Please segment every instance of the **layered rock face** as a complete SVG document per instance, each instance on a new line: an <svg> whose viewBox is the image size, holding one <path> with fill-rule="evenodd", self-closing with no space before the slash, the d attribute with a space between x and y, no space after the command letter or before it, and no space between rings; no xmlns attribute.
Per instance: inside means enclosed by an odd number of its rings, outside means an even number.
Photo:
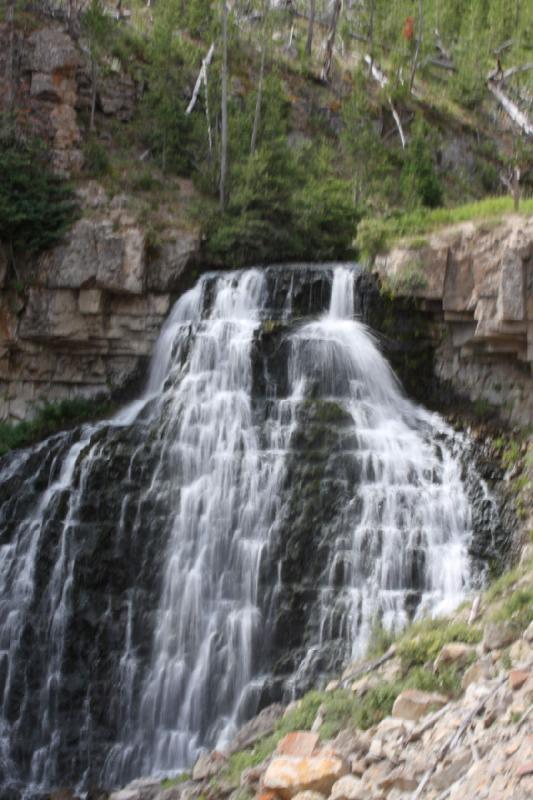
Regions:
<svg viewBox="0 0 533 800"><path fill-rule="evenodd" d="M85 189L82 201L91 207L91 216L78 220L63 244L43 254L40 258L19 267L20 276L27 288L23 295L5 285L6 269L1 270L0 299L0 418L23 419L32 415L34 407L41 399L56 400L70 397L110 395L131 385L142 375L163 321L168 312L173 294L178 290L184 272L194 258L199 245L197 235L176 231L163 242L157 256L149 260L146 254L145 234L128 212L120 208L112 208L102 190L93 185Z"/></svg>
<svg viewBox="0 0 533 800"><path fill-rule="evenodd" d="M173 224L168 225L157 254L148 259L144 230L126 209L127 199L120 196L110 199L99 185L85 184L79 190L83 218L70 231L63 244L30 261L18 264L16 281L9 273L7 258L0 246L0 419L18 420L32 417L36 403L74 397L112 396L117 390L126 390L141 374L171 303L171 295L180 289L183 273L199 249L198 234L173 229ZM75 174L83 166L82 137L76 112L90 108L91 86L87 57L79 43L62 24L48 21L39 29L28 31L0 23L0 112L16 111L17 118L43 139L49 147L54 168L61 174ZM108 72L98 80L97 107L100 113L124 121L131 119L140 90L133 80L111 62Z"/></svg>
<svg viewBox="0 0 533 800"><path fill-rule="evenodd" d="M426 309L434 314L434 318L444 323L440 345L436 352L435 370L438 378L449 381L458 392L473 401L482 400L498 406L502 414L515 423L528 424L533 416L533 220L510 216L503 224L478 226L468 223L432 235L422 247L399 245L390 254L377 258L375 267L382 280L391 285L399 295L410 295L421 299Z"/></svg>

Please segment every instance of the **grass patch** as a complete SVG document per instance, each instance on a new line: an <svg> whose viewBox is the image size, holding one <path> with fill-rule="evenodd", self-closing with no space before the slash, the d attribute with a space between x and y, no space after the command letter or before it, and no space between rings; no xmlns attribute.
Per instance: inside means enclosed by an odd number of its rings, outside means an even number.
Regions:
<svg viewBox="0 0 533 800"><path fill-rule="evenodd" d="M508 621L517 631L521 631L525 629L533 619L533 584L516 590L495 610L492 616L495 621Z"/></svg>
<svg viewBox="0 0 533 800"><path fill-rule="evenodd" d="M38 408L35 417L31 420L18 423L0 423L0 456L11 450L30 445L47 437L63 429L89 421L107 416L113 411L111 402L99 402L82 398L78 398L54 403L45 403Z"/></svg>
<svg viewBox="0 0 533 800"><path fill-rule="evenodd" d="M405 213L396 214L378 219L364 219L359 225L357 239L357 243L361 250L371 256L389 248L399 239L410 236L419 237L441 227L472 221L477 222L499 219L514 212L512 197L489 197L479 201L449 208L421 208ZM533 215L533 197L521 201L519 214L526 215ZM420 238L414 241L418 245Z"/></svg>
<svg viewBox="0 0 533 800"><path fill-rule="evenodd" d="M482 637L481 628L460 622L451 622L446 619L428 619L412 625L408 631L397 643L397 650L402 662L402 668L405 672L414 667L421 667L435 659L444 645L453 642L461 642L469 644L476 644L480 642Z"/></svg>
<svg viewBox="0 0 533 800"><path fill-rule="evenodd" d="M166 778L160 781L160 785L162 789L168 789L179 785L191 779L191 774L186 772L185 772L173 777Z"/></svg>
<svg viewBox="0 0 533 800"><path fill-rule="evenodd" d="M515 568L505 573L492 582L485 594L485 599L487 603L490 603L507 593L513 586L519 578L521 573L519 569Z"/></svg>

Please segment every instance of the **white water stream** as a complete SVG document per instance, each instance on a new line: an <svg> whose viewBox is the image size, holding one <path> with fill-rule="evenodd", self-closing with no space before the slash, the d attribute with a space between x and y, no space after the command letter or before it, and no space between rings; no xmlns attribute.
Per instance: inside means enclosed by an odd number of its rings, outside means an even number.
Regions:
<svg viewBox="0 0 533 800"><path fill-rule="evenodd" d="M143 636L151 642L151 657L142 663L135 620L142 618L134 585L123 596L125 628L114 690L118 737L108 751L102 774L104 783L115 785L136 774L167 774L190 765L203 745L228 742L241 722L255 713L266 677L273 594L261 595L261 570L266 563L292 487L286 487L292 438L299 424L299 410L311 395L336 404L352 420L347 433L352 444L346 451L357 476L333 526L317 595L318 631L291 683L312 670L317 655L334 639L343 638L352 657L364 653L377 618L388 630L404 626L415 604L417 614L447 612L461 601L470 584L468 546L472 532L471 510L451 432L440 418L415 406L404 395L368 328L354 317L354 271L346 267L335 268L329 310L314 321L288 328L288 392L281 398L268 389L266 417L260 422L254 400L253 348L268 312L265 271L251 270L203 279L177 302L156 346L146 394L114 418L116 429L142 424L155 434L156 463L139 497L125 491L116 513L115 550L143 543L143 510L165 500L167 537L161 557L161 580L157 610ZM103 443L92 438L100 425L89 427L64 456L56 481L51 482L30 516L21 520L8 542L0 546L0 579L1 755L6 774L14 773L10 741L19 723L12 714L11 672L35 589L33 581L42 532L55 505L68 492L68 504L52 570L39 607L46 609L46 669L36 694L25 693L22 703L38 702L42 728L26 779L31 787L48 787L60 783L62 673L78 554L71 541L92 469L99 469ZM80 725L89 781L93 699L88 686ZM293 278L280 314L286 322L292 314ZM132 483L141 444L130 460L125 482ZM0 483L22 464L23 454L0 474Z"/></svg>

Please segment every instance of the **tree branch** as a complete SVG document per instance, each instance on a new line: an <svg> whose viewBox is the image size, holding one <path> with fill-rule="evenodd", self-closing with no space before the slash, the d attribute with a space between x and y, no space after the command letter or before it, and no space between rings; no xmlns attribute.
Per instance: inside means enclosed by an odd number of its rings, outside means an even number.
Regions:
<svg viewBox="0 0 533 800"><path fill-rule="evenodd" d="M528 136L533 136L533 125L528 118L508 96L492 80L488 80L488 89L493 95L515 124Z"/></svg>

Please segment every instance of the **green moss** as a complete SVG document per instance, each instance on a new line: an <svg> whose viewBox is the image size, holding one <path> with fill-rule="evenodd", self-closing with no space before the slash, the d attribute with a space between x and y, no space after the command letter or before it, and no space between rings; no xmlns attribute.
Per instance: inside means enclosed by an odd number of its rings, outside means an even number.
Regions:
<svg viewBox="0 0 533 800"><path fill-rule="evenodd" d="M491 583L485 594L486 602L490 603L507 593L510 588L514 585L520 576L520 572L518 568L509 571L499 577Z"/></svg>
<svg viewBox="0 0 533 800"><path fill-rule="evenodd" d="M476 644L482 639L482 632L480 628L459 622L450 622L445 619L429 619L413 625L405 635L398 641L397 650L402 662L402 666L405 671L416 666L421 666L435 659L444 645L453 642L462 642L470 644Z"/></svg>
<svg viewBox="0 0 533 800"><path fill-rule="evenodd" d="M409 689L415 689L428 692L439 692L454 698L458 697L461 692L461 686L462 670L456 667L451 666L441 667L437 673L419 666L411 669L406 677L404 684L404 688ZM475 660L475 654L472 654L471 661Z"/></svg>
<svg viewBox="0 0 533 800"><path fill-rule="evenodd" d="M171 778L166 778L162 780L160 784L162 789L166 789L174 787L179 785L191 779L190 773L185 772Z"/></svg>
<svg viewBox="0 0 533 800"><path fill-rule="evenodd" d="M39 407L34 418L30 421L17 423L0 423L0 456L11 450L30 445L66 428L92 420L108 416L112 410L112 405L109 401L99 402L82 398L78 398L54 403L47 402Z"/></svg>
<svg viewBox="0 0 533 800"><path fill-rule="evenodd" d="M493 612L492 618L496 621L509 621L517 631L522 631L527 627L533 618L533 584L516 590Z"/></svg>

